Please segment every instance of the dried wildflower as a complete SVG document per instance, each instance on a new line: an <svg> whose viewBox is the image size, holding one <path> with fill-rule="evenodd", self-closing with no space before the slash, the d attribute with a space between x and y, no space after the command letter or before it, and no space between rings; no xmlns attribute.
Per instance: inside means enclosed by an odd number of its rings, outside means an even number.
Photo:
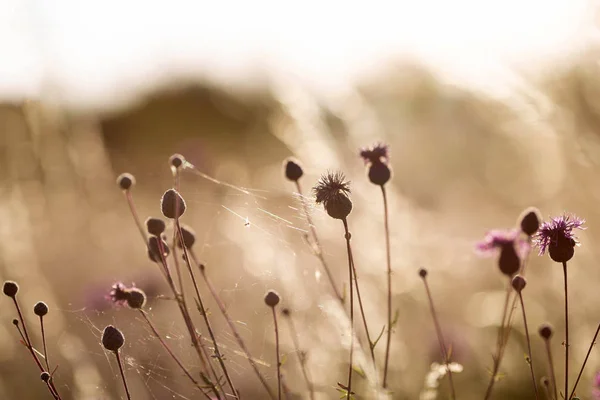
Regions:
<svg viewBox="0 0 600 400"><path fill-rule="evenodd" d="M169 163L172 167L177 168L181 167L185 162L185 159L183 155L176 153L169 158Z"/></svg>
<svg viewBox="0 0 600 400"><path fill-rule="evenodd" d="M6 296L14 298L17 294L19 289L19 287L17 283L13 281L5 281L3 285L3 292Z"/></svg>
<svg viewBox="0 0 600 400"><path fill-rule="evenodd" d="M139 309L143 308L146 302L146 296L144 292L140 289L136 288L130 288L129 291L127 301L128 306L133 309Z"/></svg>
<svg viewBox="0 0 600 400"><path fill-rule="evenodd" d="M520 292L526 287L527 282L525 278L520 275L516 275L512 280L511 284L515 291Z"/></svg>
<svg viewBox="0 0 600 400"><path fill-rule="evenodd" d="M551 325L547 324L542 324L539 328L538 332L541 337L546 340L548 340L552 337L553 333L553 329Z"/></svg>
<svg viewBox="0 0 600 400"><path fill-rule="evenodd" d="M543 255L547 250L552 260L560 263L569 261L574 256L574 248L579 244L573 232L574 229L586 229L582 226L586 221L574 215L565 213L561 216L551 218L549 222L544 222L534 237L534 242L535 246L539 247L539 255Z"/></svg>
<svg viewBox="0 0 600 400"><path fill-rule="evenodd" d="M34 313L38 316L42 317L46 315L47 314L49 310L47 304L42 301L40 301L36 303L34 307Z"/></svg>
<svg viewBox="0 0 600 400"><path fill-rule="evenodd" d="M116 282L111 288L109 295L109 299L116 305L121 306L125 306L128 300L130 291L131 289L129 288L121 282Z"/></svg>
<svg viewBox="0 0 600 400"><path fill-rule="evenodd" d="M352 203L349 197L350 191L349 182L345 181L345 177L343 173L339 172L328 172L322 176L313 190L315 194L317 204L323 204L326 211L332 218L344 220L350 213L352 209Z"/></svg>
<svg viewBox="0 0 600 400"><path fill-rule="evenodd" d="M273 291L275 290L269 290L265 296L264 300L267 306L271 307L275 307L279 302L280 301L280 297L277 292Z"/></svg>
<svg viewBox="0 0 600 400"><path fill-rule="evenodd" d="M111 351L116 352L123 346L124 342L124 337L121 331L111 325L105 327L102 335L102 339L101 339L103 347L107 350Z"/></svg>
<svg viewBox="0 0 600 400"><path fill-rule="evenodd" d="M165 230L166 226L165 222L161 219L157 218L149 217L145 222L148 233L155 236L160 237L160 236Z"/></svg>
<svg viewBox="0 0 600 400"><path fill-rule="evenodd" d="M284 163L284 170L286 178L291 181L298 181L303 175L303 170L301 166L298 161L289 157Z"/></svg>
<svg viewBox="0 0 600 400"><path fill-rule="evenodd" d="M519 220L519 224L522 232L531 237L537 232L540 226L541 221L541 217L540 213L538 209L534 207L529 207L520 215Z"/></svg>
<svg viewBox="0 0 600 400"><path fill-rule="evenodd" d="M364 148L360 150L360 155L366 163L387 163L389 160L389 146L385 144L381 143L377 143L369 148Z"/></svg>
<svg viewBox="0 0 600 400"><path fill-rule="evenodd" d="M368 166L368 176L370 181L374 184L381 186L388 182L391 177L391 170L388 165L389 157L389 146L379 143L369 148L360 150L360 155Z"/></svg>
<svg viewBox="0 0 600 400"><path fill-rule="evenodd" d="M128 173L124 173L120 175L119 175L117 179L117 183L121 189L126 191L130 189L131 187L135 185L136 181L134 176L132 174Z"/></svg>
<svg viewBox="0 0 600 400"><path fill-rule="evenodd" d="M184 200L180 194L174 189L168 189L163 195L161 202L161 209L163 214L166 218L175 219L180 218L184 214L186 209L186 205Z"/></svg>
<svg viewBox="0 0 600 400"><path fill-rule="evenodd" d="M182 225L181 226L181 237L183 240L179 239L177 243L179 248L183 248L182 245L185 245L186 248L189 249L194 245L196 239L194 230L188 226Z"/></svg>
<svg viewBox="0 0 600 400"><path fill-rule="evenodd" d="M476 249L480 255L485 256L495 255L499 252L500 256L498 261L498 265L502 273L508 276L514 275L519 269L521 264L521 260L529 246L527 242L521 238L517 230L492 230L486 234L484 240L476 245Z"/></svg>

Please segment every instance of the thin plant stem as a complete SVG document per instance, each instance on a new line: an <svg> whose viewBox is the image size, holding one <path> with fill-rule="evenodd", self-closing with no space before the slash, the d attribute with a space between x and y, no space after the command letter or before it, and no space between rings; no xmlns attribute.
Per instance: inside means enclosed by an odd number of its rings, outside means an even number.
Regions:
<svg viewBox="0 0 600 400"><path fill-rule="evenodd" d="M343 301L343 297L340 292L336 284L332 273L324 257L323 250L309 211L303 195L301 186L299 180L295 181L296 188L302 203L304 212L310 231L313 243L311 245L313 252L319 260L327 276L336 297L341 301Z"/></svg>
<svg viewBox="0 0 600 400"><path fill-rule="evenodd" d="M542 380L542 385L546 399L553 400L551 399L556 399L552 396L551 392L551 389L549 388L550 384L549 380L547 377L543 377Z"/></svg>
<svg viewBox="0 0 600 400"><path fill-rule="evenodd" d="M235 398L239 398L238 393L233 384L232 380L224 362L222 354L220 352L218 344L202 299L199 290L194 273L193 272L189 255L186 246L182 246L186 264L197 298L199 311L203 318L205 323L214 347L215 356L218 361ZM179 220L176 220L176 227L179 234L179 238L183 245L183 236Z"/></svg>
<svg viewBox="0 0 600 400"><path fill-rule="evenodd" d="M349 288L350 308L350 345L349 364L347 385L346 389L347 389L346 399L350 400L352 391L353 358L354 344L354 299L353 276L353 266L351 249L350 244L350 234L347 225L347 219L343 220L345 231L345 235L347 247L348 259ZM370 340L369 341L369 346L372 347Z"/></svg>
<svg viewBox="0 0 600 400"><path fill-rule="evenodd" d="M567 268L567 263L563 261L564 284L565 306L565 375L564 396L567 396L568 391L569 363L569 331L568 308L568 291Z"/></svg>
<svg viewBox="0 0 600 400"><path fill-rule="evenodd" d="M300 346L297 332L291 315L287 315L287 318L285 318L288 322L290 332L295 349L295 353L297 354L303 376L306 382L307 386L309 390L310 399L314 400L314 390L313 385L309 376L309 372L306 366L306 362L304 354L300 349Z"/></svg>
<svg viewBox="0 0 600 400"><path fill-rule="evenodd" d="M278 400L281 400L282 396L281 387L282 387L281 376L281 367L280 354L279 337L279 333L277 320L276 307L271 307L273 316L276 344L276 350L277 370L278 392Z"/></svg>
<svg viewBox="0 0 600 400"><path fill-rule="evenodd" d="M43 315L38 318L40 319L41 333L43 345L43 350L46 367L46 368L49 372L50 369L49 365L48 354L46 345L45 328L44 330Z"/></svg>
<svg viewBox="0 0 600 400"><path fill-rule="evenodd" d="M512 304L508 311L508 317L505 324L504 337L503 342L505 346L508 341L509 336L511 331L512 323L512 318L517 307L518 296L515 294L512 299ZM526 268L529 258L531 251L531 236L528 239L528 244L526 252L523 258L521 267L518 274L524 277Z"/></svg>
<svg viewBox="0 0 600 400"><path fill-rule="evenodd" d="M445 364L447 369L452 399L456 399L455 389L454 385L452 372L449 363L450 363L448 351L445 342L437 314L434 304L430 289L426 277L423 277L423 280L427 295L429 304L437 335L441 353Z"/></svg>
<svg viewBox="0 0 600 400"><path fill-rule="evenodd" d="M211 281L207 276L204 265L198 263L198 262L193 251L189 251L194 262L200 270L203 278L211 294L218 306L235 338L246 357L256 375L272 400L276 399L266 380L260 372L257 365L247 347L244 341L228 313L226 308Z"/></svg>
<svg viewBox="0 0 600 400"><path fill-rule="evenodd" d="M373 345L368 328L366 317L363 306L362 298L360 292L358 281L357 271L354 262L352 248L350 243L351 237L348 227L347 219L343 220L344 225L348 256L349 261L352 271L359 307L368 343L373 364L375 367L375 357Z"/></svg>
<svg viewBox="0 0 600 400"><path fill-rule="evenodd" d="M142 224L134 202L133 197L131 190L125 190L124 192L131 214L144 242L145 247L147 248L148 236Z"/></svg>
<svg viewBox="0 0 600 400"><path fill-rule="evenodd" d="M131 400L131 396L128 387L126 379L123 368L121 359L118 351L115 351L114 353L116 357L123 383L126 394L128 400Z"/></svg>
<svg viewBox="0 0 600 400"><path fill-rule="evenodd" d="M521 306L524 324L527 344L528 348L529 365L536 399L539 399L539 395L537 385L537 381L536 381L534 372L530 338L527 321L526 316L525 307L522 292L518 291L518 295Z"/></svg>
<svg viewBox="0 0 600 400"><path fill-rule="evenodd" d="M383 380L383 388L387 388L387 379L389 360L391 343L392 323L392 280L391 257L390 237L389 226L389 216L387 196L385 186L381 184L381 188L384 206L384 220L385 236L386 250L387 272L387 315L388 319L387 330L387 336L384 367Z"/></svg>
<svg viewBox="0 0 600 400"><path fill-rule="evenodd" d="M150 328L155 336L159 341L163 347L180 368L184 373L197 388L202 392L205 397L209 400L212 399L204 391L201 385L191 374L188 370L179 359L173 352L168 345L163 339L150 319L145 311L141 309L139 309L142 316L147 323Z"/></svg>
<svg viewBox="0 0 600 400"><path fill-rule="evenodd" d="M591 342L587 353L583 363L580 370L577 378L568 400L571 400L575 393L577 386L582 375L589 357L598 335L600 331L600 324L599 324L596 331L594 336Z"/></svg>
<svg viewBox="0 0 600 400"><path fill-rule="evenodd" d="M558 394L558 390L556 377L553 360L551 348L549 339L545 339L544 341L548 360L551 377L551 380L554 391L554 398L557 400L559 399Z"/></svg>

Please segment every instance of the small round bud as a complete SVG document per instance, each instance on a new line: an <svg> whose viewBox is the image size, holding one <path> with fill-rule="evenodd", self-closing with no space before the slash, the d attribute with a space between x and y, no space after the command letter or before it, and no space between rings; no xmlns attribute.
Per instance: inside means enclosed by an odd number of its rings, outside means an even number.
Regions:
<svg viewBox="0 0 600 400"><path fill-rule="evenodd" d="M575 240L572 238L563 236L559 234L555 241L551 242L548 247L548 252L552 260L558 263L565 263L573 257L576 244Z"/></svg>
<svg viewBox="0 0 600 400"><path fill-rule="evenodd" d="M541 384L546 387L549 387L550 385L550 379L547 377L545 376L541 378Z"/></svg>
<svg viewBox="0 0 600 400"><path fill-rule="evenodd" d="M104 330L102 336L102 344L104 348L110 351L116 352L123 346L124 342L124 337L121 331L109 324Z"/></svg>
<svg viewBox="0 0 600 400"><path fill-rule="evenodd" d="M291 314L291 312L289 308L283 308L282 313L284 316L289 317Z"/></svg>
<svg viewBox="0 0 600 400"><path fill-rule="evenodd" d="M538 230L540 226L541 216L538 208L531 207L524 210L519 219L522 232L530 236L534 235Z"/></svg>
<svg viewBox="0 0 600 400"><path fill-rule="evenodd" d="M511 282L511 284L515 291L520 292L524 289L527 283L526 279L520 275L515 275Z"/></svg>
<svg viewBox="0 0 600 400"><path fill-rule="evenodd" d="M46 315L48 312L48 306L42 301L38 302L37 302L34 307L34 313L38 316L42 317Z"/></svg>
<svg viewBox="0 0 600 400"><path fill-rule="evenodd" d="M502 273L510 277L517 273L520 269L521 263L520 259L516 251L513 243L508 243L503 245L501 249L498 265Z"/></svg>
<svg viewBox="0 0 600 400"><path fill-rule="evenodd" d="M539 330L538 331L540 336L546 340L548 340L552 337L553 333L553 329L551 325L547 324L542 324L539 328Z"/></svg>
<svg viewBox="0 0 600 400"><path fill-rule="evenodd" d="M181 167L185 162L185 158L181 154L175 153L177 154L173 154L169 159L169 163L172 167L177 168Z"/></svg>
<svg viewBox="0 0 600 400"><path fill-rule="evenodd" d="M44 371L40 374L40 379L45 382L47 383L50 379L50 374L48 372Z"/></svg>
<svg viewBox="0 0 600 400"><path fill-rule="evenodd" d="M344 220L349 215L352 210L353 206L352 202L349 197L343 194L339 194L339 195L330 200L325 204L325 208L329 216L336 219Z"/></svg>
<svg viewBox="0 0 600 400"><path fill-rule="evenodd" d="M280 298L277 292L276 292L270 289L265 296L264 300L267 306L271 307L275 307L279 302Z"/></svg>
<svg viewBox="0 0 600 400"><path fill-rule="evenodd" d="M145 223L149 234L159 237L164 232L166 227L165 222L161 219L157 218L149 217L146 221Z"/></svg>
<svg viewBox="0 0 600 400"><path fill-rule="evenodd" d="M295 160L291 159L287 159L284 163L285 173L286 178L291 181L298 181L303 175L303 170L300 164Z"/></svg>
<svg viewBox="0 0 600 400"><path fill-rule="evenodd" d="M20 325L19 324L19 320L15 318L15 319L12 320L12 324L16 326Z"/></svg>
<svg viewBox="0 0 600 400"><path fill-rule="evenodd" d="M17 294L19 290L19 287L17 283L13 281L5 281L3 287L3 292L6 296L14 298Z"/></svg>
<svg viewBox="0 0 600 400"><path fill-rule="evenodd" d="M185 213L186 207L185 201L177 191L173 189L168 189L164 194L161 200L161 208L163 215L167 218L174 219L179 218Z"/></svg>
<svg viewBox="0 0 600 400"><path fill-rule="evenodd" d="M420 268L419 271L419 276L422 278L426 278L428 274L428 273L427 269L423 268Z"/></svg>
<svg viewBox="0 0 600 400"><path fill-rule="evenodd" d="M379 161L370 164L368 171L368 176L370 181L374 184L383 186L384 184L388 182L391 177L391 171L387 164Z"/></svg>
<svg viewBox="0 0 600 400"><path fill-rule="evenodd" d="M155 236L151 236L148 240L148 256L151 261L159 263L162 262L163 257L166 257L171 253L167 243L163 240L159 239ZM160 256L162 252L162 257Z"/></svg>
<svg viewBox="0 0 600 400"><path fill-rule="evenodd" d="M127 303L130 308L135 309L139 309L143 308L146 302L146 295L141 289L137 288L131 288L128 292Z"/></svg>
<svg viewBox="0 0 600 400"><path fill-rule="evenodd" d="M132 174L128 173L124 173L120 175L119 175L117 179L117 183L122 190L130 190L131 187L135 185L136 181L134 176Z"/></svg>
<svg viewBox="0 0 600 400"><path fill-rule="evenodd" d="M181 225L181 236L183 240L178 240L178 247L183 249L182 245L182 241L186 248L189 249L194 245L196 239L195 236L193 229L187 226Z"/></svg>

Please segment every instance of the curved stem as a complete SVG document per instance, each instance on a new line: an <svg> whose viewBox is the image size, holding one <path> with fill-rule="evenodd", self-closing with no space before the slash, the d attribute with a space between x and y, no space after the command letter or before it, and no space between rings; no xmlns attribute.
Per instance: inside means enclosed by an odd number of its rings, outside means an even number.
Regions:
<svg viewBox="0 0 600 400"><path fill-rule="evenodd" d="M126 394L128 400L131 400L131 398L128 387L126 379L122 365L121 359L118 351L115 351L114 353L116 357L119 367L119 368L123 383Z"/></svg>
<svg viewBox="0 0 600 400"><path fill-rule="evenodd" d="M565 306L565 375L564 396L567 396L568 391L569 361L569 332L568 309L568 292L567 269L567 263L563 261L564 284Z"/></svg>
<svg viewBox="0 0 600 400"><path fill-rule="evenodd" d="M281 394L282 396L281 389L282 385L281 384L281 363L280 359L279 338L279 333L277 321L277 317L275 309L277 307L271 307L273 315L274 325L276 344L276 351L277 369L278 391L278 400L281 400Z"/></svg>
<svg viewBox="0 0 600 400"><path fill-rule="evenodd" d="M581 377L584 370L590 354L600 331L600 324L599 324L596 331L594 336L591 342L587 353L583 363L580 370L577 378L568 400L571 400L575 393L575 391L579 382Z"/></svg>
<svg viewBox="0 0 600 400"><path fill-rule="evenodd" d="M525 308L523 299L521 291L518 291L518 294L521 306L523 317L527 344L528 348L529 364L531 375L533 385L536 399L539 399L539 395L537 387L537 382L535 378L533 364L533 360L532 355L530 338L526 316Z"/></svg>
<svg viewBox="0 0 600 400"><path fill-rule="evenodd" d="M384 185L381 185L384 207L384 220L385 236L386 250L387 272L387 322L388 320L387 329L387 337L385 355L383 379L383 388L387 388L387 377L391 343L392 323L392 281L391 277L392 273L391 264L391 250L390 246L389 217L388 206L386 190Z"/></svg>

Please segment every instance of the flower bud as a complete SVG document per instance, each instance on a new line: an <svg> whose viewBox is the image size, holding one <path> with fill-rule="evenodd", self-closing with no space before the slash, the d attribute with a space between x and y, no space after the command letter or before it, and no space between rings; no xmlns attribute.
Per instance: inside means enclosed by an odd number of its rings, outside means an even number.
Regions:
<svg viewBox="0 0 600 400"><path fill-rule="evenodd" d="M121 331L109 324L104 330L102 336L102 344L105 349L111 351L116 352L123 346L124 342L124 337Z"/></svg>
<svg viewBox="0 0 600 400"><path fill-rule="evenodd" d="M542 219L540 213L538 209L533 207L530 207L524 211L521 215L520 220L520 225L522 232L526 234L531 237L537 232L540 226L540 222Z"/></svg>
<svg viewBox="0 0 600 400"><path fill-rule="evenodd" d="M498 264L500 269L502 273L510 277L519 271L521 263L518 255L516 251L513 243L509 243L502 245L499 259Z"/></svg>
<svg viewBox="0 0 600 400"><path fill-rule="evenodd" d="M38 316L42 317L46 315L48 312L48 306L42 301L38 302L37 302L34 307L34 313Z"/></svg>
<svg viewBox="0 0 600 400"><path fill-rule="evenodd" d="M539 328L539 330L538 331L540 336L546 340L548 340L552 337L553 333L553 329L551 325L547 324L542 324Z"/></svg>
<svg viewBox="0 0 600 400"><path fill-rule="evenodd" d="M172 167L177 168L181 167L185 162L185 158L181 154L175 153L169 159L169 163Z"/></svg>
<svg viewBox="0 0 600 400"><path fill-rule="evenodd" d="M133 309L139 309L143 308L146 302L146 295L141 289L137 288L132 288L128 290L127 302L128 306Z"/></svg>
<svg viewBox="0 0 600 400"><path fill-rule="evenodd" d="M520 275L515 275L511 282L512 286L515 291L520 292L524 289L527 283L525 278Z"/></svg>
<svg viewBox="0 0 600 400"><path fill-rule="evenodd" d="M423 268L420 268L419 271L419 276L422 278L426 278L428 274L428 273L427 269Z"/></svg>
<svg viewBox="0 0 600 400"><path fill-rule="evenodd" d="M303 170L301 166L297 161L290 158L285 161L284 163L285 175L288 180L293 181L298 181L303 175Z"/></svg>
<svg viewBox="0 0 600 400"><path fill-rule="evenodd" d="M117 183L121 189L126 191L131 189L130 188L135 185L136 181L134 176L132 174L128 173L124 173L120 175L119 175L117 179Z"/></svg>
<svg viewBox="0 0 600 400"><path fill-rule="evenodd" d="M17 283L13 281L5 281L3 287L3 292L6 296L14 298L17 294L19 289L19 287Z"/></svg>
<svg viewBox="0 0 600 400"><path fill-rule="evenodd" d="M184 200L178 192L174 189L168 189L163 195L161 202L161 208L163 215L167 218L171 219L175 219L179 218L184 214L186 209L186 205Z"/></svg>
<svg viewBox="0 0 600 400"><path fill-rule="evenodd" d="M159 237L165 230L166 226L165 222L161 219L157 218L149 217L146 221L145 223L149 234Z"/></svg>
<svg viewBox="0 0 600 400"><path fill-rule="evenodd" d="M280 299L278 293L272 290L269 290L265 296L264 300L266 304L270 307L274 307L279 303Z"/></svg>
<svg viewBox="0 0 600 400"><path fill-rule="evenodd" d="M387 164L379 161L371 164L368 169L368 176L370 181L374 184L383 186L384 184L388 182L391 177L391 171Z"/></svg>
<svg viewBox="0 0 600 400"><path fill-rule="evenodd" d="M193 229L187 226L181 225L181 237L183 240L179 239L177 243L179 248L183 248L182 245L182 241L184 246L185 244L186 249L190 249L194 244L196 239L195 236Z"/></svg>

